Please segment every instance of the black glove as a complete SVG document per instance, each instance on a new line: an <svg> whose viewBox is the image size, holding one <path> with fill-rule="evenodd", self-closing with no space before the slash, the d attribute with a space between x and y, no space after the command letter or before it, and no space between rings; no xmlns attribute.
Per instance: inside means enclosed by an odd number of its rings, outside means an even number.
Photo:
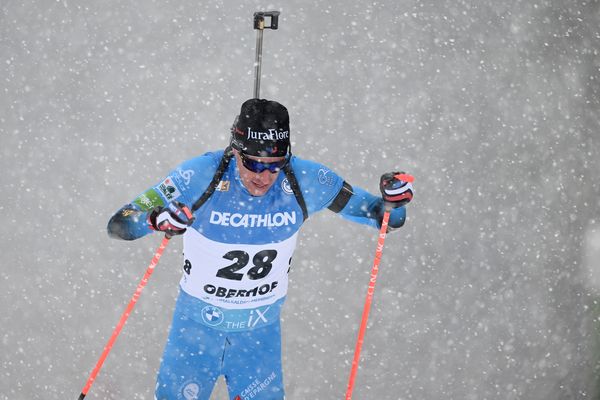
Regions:
<svg viewBox="0 0 600 400"><path fill-rule="evenodd" d="M165 207L155 207L148 215L148 222L151 228L155 230L164 232L169 237L182 234L186 231L187 227L191 226L195 219L190 210L186 205L180 202L175 201L170 203Z"/></svg>
<svg viewBox="0 0 600 400"><path fill-rule="evenodd" d="M380 188L383 199L387 206L394 208L400 207L411 201L413 197L413 191L412 182L414 181L414 177L403 172L390 172L382 175L380 181Z"/></svg>

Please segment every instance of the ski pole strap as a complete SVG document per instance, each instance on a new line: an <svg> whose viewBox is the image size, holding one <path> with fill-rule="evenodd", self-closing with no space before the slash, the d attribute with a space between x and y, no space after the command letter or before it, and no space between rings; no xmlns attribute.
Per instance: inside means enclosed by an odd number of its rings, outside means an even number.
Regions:
<svg viewBox="0 0 600 400"><path fill-rule="evenodd" d="M203 194L192 206L192 213L199 209L210 197L214 192L224 174L228 167L230 162L233 155L233 151L230 145L225 150L223 156L212 180Z"/></svg>
<svg viewBox="0 0 600 400"><path fill-rule="evenodd" d="M291 162L288 162L284 167L284 172L298 203L302 210L303 216L303 221L306 221L308 218L308 213L305 201L299 184L298 183L293 170L291 166Z"/></svg>

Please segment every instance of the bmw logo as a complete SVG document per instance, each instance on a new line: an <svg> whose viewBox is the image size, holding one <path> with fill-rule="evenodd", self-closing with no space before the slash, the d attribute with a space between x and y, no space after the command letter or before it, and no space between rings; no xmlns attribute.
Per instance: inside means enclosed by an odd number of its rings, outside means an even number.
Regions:
<svg viewBox="0 0 600 400"><path fill-rule="evenodd" d="M218 307L212 306L207 306L202 309L201 313L203 321L208 325L212 326L216 326L222 323L224 319L223 313Z"/></svg>

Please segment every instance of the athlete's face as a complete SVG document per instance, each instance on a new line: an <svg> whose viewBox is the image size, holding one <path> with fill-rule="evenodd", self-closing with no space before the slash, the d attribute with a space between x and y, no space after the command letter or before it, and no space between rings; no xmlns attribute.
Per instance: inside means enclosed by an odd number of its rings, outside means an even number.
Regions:
<svg viewBox="0 0 600 400"><path fill-rule="evenodd" d="M242 182L252 196L262 196L268 191L276 180L280 172L278 171L273 173L266 169L261 172L254 172L246 168L238 151L235 151L235 155L240 176ZM244 155L245 158L264 163L274 163L283 161L286 157L265 157L261 158L253 156Z"/></svg>

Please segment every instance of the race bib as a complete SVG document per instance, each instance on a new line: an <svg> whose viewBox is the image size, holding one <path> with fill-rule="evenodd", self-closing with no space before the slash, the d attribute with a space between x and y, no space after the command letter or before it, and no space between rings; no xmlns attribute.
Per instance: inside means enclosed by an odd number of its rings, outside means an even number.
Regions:
<svg viewBox="0 0 600 400"><path fill-rule="evenodd" d="M183 274L180 285L186 293L212 305L228 309L252 308L272 304L286 295L288 284L288 274L292 255L296 247L297 233L282 242L263 244L232 244L219 242L209 239L194 229L188 229L184 235L184 253Z"/></svg>

